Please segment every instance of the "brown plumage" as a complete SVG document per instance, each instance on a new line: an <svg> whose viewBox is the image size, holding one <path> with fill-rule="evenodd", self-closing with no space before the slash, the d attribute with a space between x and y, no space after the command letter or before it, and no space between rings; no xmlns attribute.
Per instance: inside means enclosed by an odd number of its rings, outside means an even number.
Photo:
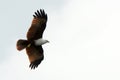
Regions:
<svg viewBox="0 0 120 80"><path fill-rule="evenodd" d="M33 16L34 17L30 28L29 29L27 33L27 40L23 40L23 39L18 40L16 46L17 46L17 50L21 51L22 50L25 48L26 48L26 52L28 56L30 63L29 67L32 69L35 69L37 66L38 68L38 66L44 58L44 56L43 51L44 53L42 46L42 44L49 42L47 41L48 40L44 41L41 39L44 31L46 27L47 18L47 14L44 12L45 11L40 9L40 12L38 9ZM34 41L38 40L40 39L41 43L41 44L36 45L38 44Z"/></svg>

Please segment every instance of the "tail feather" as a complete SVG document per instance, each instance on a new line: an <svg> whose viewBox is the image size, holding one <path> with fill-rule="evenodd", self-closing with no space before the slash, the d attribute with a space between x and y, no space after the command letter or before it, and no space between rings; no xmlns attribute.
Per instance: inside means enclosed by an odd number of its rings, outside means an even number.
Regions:
<svg viewBox="0 0 120 80"><path fill-rule="evenodd" d="M27 47L29 44L30 43L26 40L20 39L19 41L18 39L16 46L18 51L19 50L20 51Z"/></svg>

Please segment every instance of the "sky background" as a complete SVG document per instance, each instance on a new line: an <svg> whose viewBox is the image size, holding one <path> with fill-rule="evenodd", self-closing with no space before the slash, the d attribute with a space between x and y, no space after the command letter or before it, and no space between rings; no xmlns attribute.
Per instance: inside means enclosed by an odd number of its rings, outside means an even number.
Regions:
<svg viewBox="0 0 120 80"><path fill-rule="evenodd" d="M0 40L1 38L0 45L1 49L0 50L0 79L3 80L60 80L120 80L120 0L8 0L0 0L0 28ZM51 43L43 45L45 58L41 64L34 70L29 69L29 61L26 54L24 50L20 52L16 50L16 41L19 39L26 39L26 33L31 24L33 16L32 16L37 9L44 9L48 16L48 20L47 27L44 33L44 38L49 40Z"/></svg>

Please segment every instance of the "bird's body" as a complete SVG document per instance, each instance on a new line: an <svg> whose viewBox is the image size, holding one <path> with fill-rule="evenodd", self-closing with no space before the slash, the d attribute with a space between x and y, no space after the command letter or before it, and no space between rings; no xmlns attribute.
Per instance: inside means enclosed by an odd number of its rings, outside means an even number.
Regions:
<svg viewBox="0 0 120 80"><path fill-rule="evenodd" d="M36 10L38 11L34 13L36 14L32 16L34 17L30 28L27 33L27 40L21 39L17 41L17 45L16 45L18 50L20 51L24 49L25 48L26 48L26 52L28 56L30 63L29 67L32 69L35 69L37 66L38 68L38 66L44 58L44 54L43 51L44 53L42 46L44 44L50 41L42 39L43 33L46 27L47 18L47 14L44 12L45 11L40 9L40 11Z"/></svg>

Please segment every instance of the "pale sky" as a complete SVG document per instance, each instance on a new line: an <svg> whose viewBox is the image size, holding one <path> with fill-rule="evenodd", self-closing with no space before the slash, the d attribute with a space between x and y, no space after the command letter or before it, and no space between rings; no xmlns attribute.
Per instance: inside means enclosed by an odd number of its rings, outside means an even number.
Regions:
<svg viewBox="0 0 120 80"><path fill-rule="evenodd" d="M33 0L9 0L11 1L5 0L0 0L0 8L1 12L0 19L1 23L0 24L1 27L0 32L1 40L0 45L1 49L0 58L0 80L56 80L120 80L120 0ZM44 38L49 40L51 43L43 45L45 58L39 66L34 70L29 69L29 61L26 54L24 50L20 52L16 50L16 41L19 39L26 39L26 33L31 24L32 16L37 9L44 9L48 16L48 21L46 29L44 33Z"/></svg>

